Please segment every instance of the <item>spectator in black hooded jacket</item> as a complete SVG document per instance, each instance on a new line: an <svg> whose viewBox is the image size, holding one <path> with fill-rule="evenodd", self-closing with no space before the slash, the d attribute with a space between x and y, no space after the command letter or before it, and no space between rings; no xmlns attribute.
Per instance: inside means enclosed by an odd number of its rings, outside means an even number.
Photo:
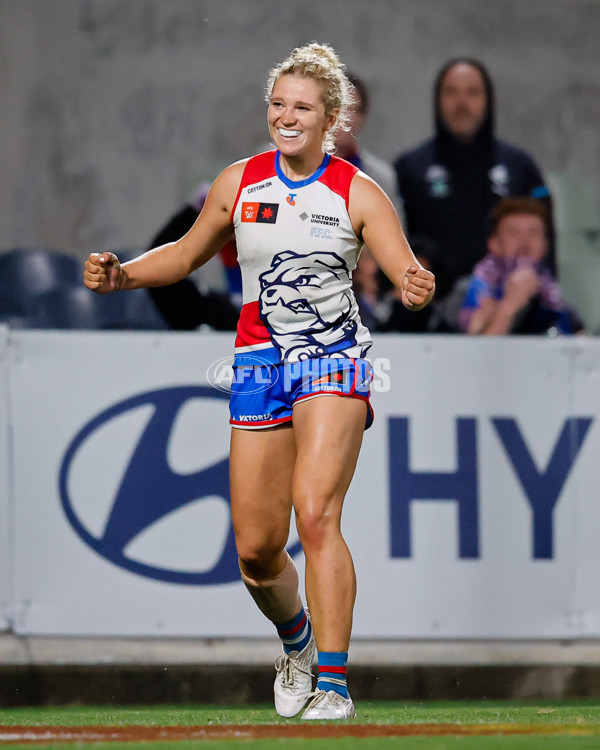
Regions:
<svg viewBox="0 0 600 750"><path fill-rule="evenodd" d="M469 58L457 58L446 63L438 74L435 85L435 136L418 147L399 156L394 164L404 211L407 236L423 238L435 243L438 251L437 294L439 301L448 293L457 279L469 275L478 261L486 254L487 218L495 204L504 196L530 196L542 199L551 211L551 197L543 176L533 159L522 150L494 137L494 92L490 75L481 63ZM552 242L547 263L555 271L555 260Z"/></svg>

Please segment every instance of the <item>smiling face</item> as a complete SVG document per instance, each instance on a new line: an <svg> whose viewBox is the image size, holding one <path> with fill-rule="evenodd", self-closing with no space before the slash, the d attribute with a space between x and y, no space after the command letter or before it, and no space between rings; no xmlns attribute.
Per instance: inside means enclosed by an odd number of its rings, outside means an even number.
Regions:
<svg viewBox="0 0 600 750"><path fill-rule="evenodd" d="M275 82L269 103L267 117L270 137L284 157L305 157L319 159L323 149L323 136L332 127L336 120L336 113L326 115L320 84L312 79L293 75L283 75Z"/></svg>
<svg viewBox="0 0 600 750"><path fill-rule="evenodd" d="M439 92L439 108L441 119L450 132L459 140L466 142L473 140L485 120L488 104L485 83L478 69L467 63L459 63L449 69L442 80Z"/></svg>

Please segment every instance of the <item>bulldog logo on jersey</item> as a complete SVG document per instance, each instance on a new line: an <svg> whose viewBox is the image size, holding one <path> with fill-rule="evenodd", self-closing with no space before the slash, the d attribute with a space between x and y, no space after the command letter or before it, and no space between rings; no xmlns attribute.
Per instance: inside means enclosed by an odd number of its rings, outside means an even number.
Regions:
<svg viewBox="0 0 600 750"><path fill-rule="evenodd" d="M356 344L357 323L352 318L353 300L348 266L339 255L329 252L315 252L304 255L291 251L284 251L274 256L270 269L259 276L261 290L259 295L260 315L283 359L292 362L333 352Z"/></svg>

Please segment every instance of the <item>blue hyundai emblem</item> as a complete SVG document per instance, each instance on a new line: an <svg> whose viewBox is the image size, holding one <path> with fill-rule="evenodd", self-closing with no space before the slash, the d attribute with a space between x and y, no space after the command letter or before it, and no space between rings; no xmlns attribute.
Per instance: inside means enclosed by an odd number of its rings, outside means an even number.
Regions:
<svg viewBox="0 0 600 750"><path fill-rule="evenodd" d="M175 570L149 565L131 558L125 552L129 543L145 530L172 512L190 503L210 497L220 496L230 505L228 466L227 457L195 473L182 475L174 473L168 464L167 451L170 436L179 412L190 399L227 399L227 394L207 386L187 386L150 391L117 403L99 414L80 430L67 449L60 471L60 495L63 508L70 523L82 540L99 554L116 565L146 577L180 584L213 585L239 580L239 571L230 514L228 529L220 557L210 570L200 572ZM152 415L135 445L112 502L106 523L100 536L96 537L84 526L74 509L74 504L69 494L69 476L75 456L90 437L112 420L139 408L152 407ZM225 444L222 452L228 453Z"/></svg>

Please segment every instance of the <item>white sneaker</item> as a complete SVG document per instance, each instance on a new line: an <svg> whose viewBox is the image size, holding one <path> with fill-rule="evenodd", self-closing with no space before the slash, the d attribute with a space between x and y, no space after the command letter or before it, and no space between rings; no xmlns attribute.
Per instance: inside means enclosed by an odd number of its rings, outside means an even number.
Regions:
<svg viewBox="0 0 600 750"><path fill-rule="evenodd" d="M355 718L356 716L354 705L350 697L345 698L334 691L325 691L317 689L312 700L302 715L302 720L329 720Z"/></svg>
<svg viewBox="0 0 600 750"><path fill-rule="evenodd" d="M312 689L313 676L311 669L316 657L316 646L313 633L310 640L302 652L292 651L289 655L284 652L276 661L275 666L277 673L274 684L275 709L280 716L289 718L298 714L306 704L313 694Z"/></svg>

